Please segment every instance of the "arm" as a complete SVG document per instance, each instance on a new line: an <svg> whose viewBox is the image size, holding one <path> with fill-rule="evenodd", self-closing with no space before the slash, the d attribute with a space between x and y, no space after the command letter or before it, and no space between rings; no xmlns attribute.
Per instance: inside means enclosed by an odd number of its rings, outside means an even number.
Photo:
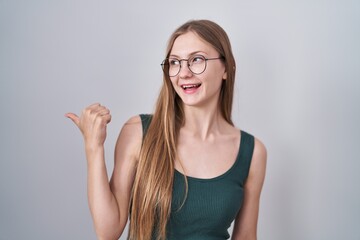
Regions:
<svg viewBox="0 0 360 240"><path fill-rule="evenodd" d="M104 183L101 183L100 177L91 177L89 172L88 190L89 194L89 204L93 219L95 228L98 238L106 240L117 239L121 236L126 225L128 218L129 205L135 172L135 167L139 154L142 141L142 127L139 115L128 120L123 127L116 142L113 173L109 185L108 178L104 179Z"/></svg>
<svg viewBox="0 0 360 240"><path fill-rule="evenodd" d="M96 232L98 239L118 239L122 232L126 224L128 215L128 207L134 172L135 164L141 144L142 132L140 118L138 116L138 123L128 124L136 121L136 117L129 120L124 126L119 136L116 146L115 162L113 175L110 185L109 183L104 156L104 143L106 136L106 126L110 121L111 118L109 110L99 104L94 104L84 109L80 117L72 113L65 115L70 118L79 128L83 134L85 146L88 170L88 201Z"/></svg>
<svg viewBox="0 0 360 240"><path fill-rule="evenodd" d="M129 119L125 124L120 134L116 144L115 153L114 171L110 181L110 187L116 199L119 211L121 213L119 218L120 236L126 224L128 219L129 208L132 188L135 176L135 172L136 164L138 160L142 143L142 125L141 120L139 116L136 116Z"/></svg>
<svg viewBox="0 0 360 240"><path fill-rule="evenodd" d="M250 168L248 177L246 182L244 186L244 201L242 207L235 220L233 232L232 236L232 240L257 240L257 226L259 207L259 203L261 191L263 184L265 176L266 164L266 160L267 156L266 149L262 142L255 138L255 143L253 155Z"/></svg>

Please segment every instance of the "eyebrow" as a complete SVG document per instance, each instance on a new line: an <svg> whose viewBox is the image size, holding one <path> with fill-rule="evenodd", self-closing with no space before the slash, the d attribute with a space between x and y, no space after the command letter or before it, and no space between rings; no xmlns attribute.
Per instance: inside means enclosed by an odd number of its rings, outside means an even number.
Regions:
<svg viewBox="0 0 360 240"><path fill-rule="evenodd" d="M193 51L195 52L190 52L192 53L188 54L188 56L192 56L197 54L202 53L206 55L207 55L207 53L202 51ZM178 55L174 54L170 54L169 57L175 57L180 58Z"/></svg>

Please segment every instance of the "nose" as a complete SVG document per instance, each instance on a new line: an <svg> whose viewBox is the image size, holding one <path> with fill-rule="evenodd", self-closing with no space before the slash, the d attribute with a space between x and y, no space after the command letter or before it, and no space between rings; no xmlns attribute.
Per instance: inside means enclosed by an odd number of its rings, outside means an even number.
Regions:
<svg viewBox="0 0 360 240"><path fill-rule="evenodd" d="M186 78L191 77L193 73L191 71L189 67L189 64L187 60L182 60L180 64L181 64L179 75L180 78Z"/></svg>

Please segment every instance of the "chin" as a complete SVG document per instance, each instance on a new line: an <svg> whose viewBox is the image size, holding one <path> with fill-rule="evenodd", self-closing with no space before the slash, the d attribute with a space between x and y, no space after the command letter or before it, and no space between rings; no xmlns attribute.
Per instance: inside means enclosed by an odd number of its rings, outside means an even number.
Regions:
<svg viewBox="0 0 360 240"><path fill-rule="evenodd" d="M194 107L199 107L204 105L204 102L202 101L197 100L193 100L185 99L185 102L184 99L182 99L183 106Z"/></svg>

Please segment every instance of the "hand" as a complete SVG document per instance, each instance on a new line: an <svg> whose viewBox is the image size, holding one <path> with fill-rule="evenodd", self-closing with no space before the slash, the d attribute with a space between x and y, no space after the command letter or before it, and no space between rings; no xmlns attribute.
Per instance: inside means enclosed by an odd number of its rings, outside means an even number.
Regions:
<svg viewBox="0 0 360 240"><path fill-rule="evenodd" d="M64 115L71 119L80 130L84 138L85 144L88 147L102 147L106 138L106 126L111 120L110 110L103 106L97 103L91 105L84 109L79 117L73 113L68 113Z"/></svg>

